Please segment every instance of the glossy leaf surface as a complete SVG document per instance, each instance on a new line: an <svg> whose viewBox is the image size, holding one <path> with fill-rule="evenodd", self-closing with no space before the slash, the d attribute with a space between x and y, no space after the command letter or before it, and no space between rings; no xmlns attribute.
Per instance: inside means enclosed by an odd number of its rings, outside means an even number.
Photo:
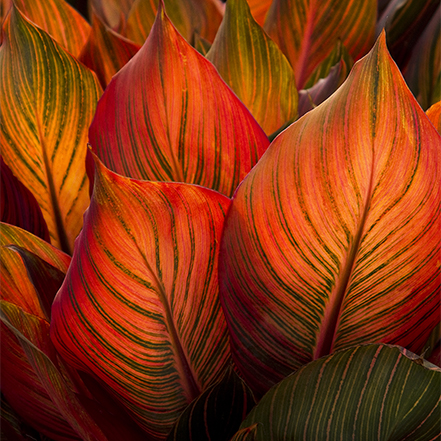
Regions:
<svg viewBox="0 0 441 441"><path fill-rule="evenodd" d="M166 11L172 22L179 32L189 43L193 44L194 33L196 32L211 43L214 39L218 28L222 20L222 3L218 0L164 0ZM159 0L136 0L130 12L127 22L126 36L139 44L143 44L149 35L157 14Z"/></svg>
<svg viewBox="0 0 441 441"><path fill-rule="evenodd" d="M430 22L416 43L404 75L409 87L423 108L426 109L437 102L441 100L441 6L439 6Z"/></svg>
<svg viewBox="0 0 441 441"><path fill-rule="evenodd" d="M229 361L228 339L225 321L218 298L218 250L224 219L230 200L223 195L201 187L185 184L138 181L118 176L98 162L94 193L67 277L53 304L51 336L62 355L77 367L93 373L110 386L116 395L153 439L164 439L182 410L224 371Z"/></svg>
<svg viewBox="0 0 441 441"><path fill-rule="evenodd" d="M383 34L368 56L354 66L347 80L332 97L297 121L275 139L264 156L239 187L226 220L220 259L220 294L230 331L233 357L247 384L261 393L302 365L336 350L367 342L382 342L402 345L418 354L439 319L439 288L441 177L441 138L408 89L398 69L389 56Z"/></svg>
<svg viewBox="0 0 441 441"><path fill-rule="evenodd" d="M230 440L239 427L241 423L249 412L255 406L255 401L251 391L239 376L235 372L232 366L230 366L220 381L209 388L191 403L185 410L178 419L174 427L168 436L167 441L189 441L193 440L204 441L219 441Z"/></svg>
<svg viewBox="0 0 441 441"><path fill-rule="evenodd" d="M241 427L245 427L257 424L255 439L259 441L274 440L335 440L350 441L356 439L377 439L393 441L409 440L418 441L438 439L441 434L439 422L440 410L441 369L432 365L432 369L425 368L407 356L413 356L398 347L392 347L381 345L369 345L349 349L323 358L307 365L272 388L252 411Z"/></svg>
<svg viewBox="0 0 441 441"><path fill-rule="evenodd" d="M274 0L265 21L265 29L287 57L293 67L298 89L302 89L314 70L331 52L339 39L347 49L350 55L356 60L368 52L374 40L377 1L371 0L366 1L348 0L332 0L320 1L298 0Z"/></svg>
<svg viewBox="0 0 441 441"><path fill-rule="evenodd" d="M1 181L0 214L0 218L1 222L15 225L32 233L49 242L50 240L48 228L40 208L33 194L16 178L0 156L0 177Z"/></svg>
<svg viewBox="0 0 441 441"><path fill-rule="evenodd" d="M206 57L217 69L222 77L251 112L265 132L269 135L288 122L292 122L297 117L297 91L295 83L294 73L288 61L277 46L254 20L247 4L246 0L228 0L224 18L211 48Z"/></svg>
<svg viewBox="0 0 441 441"><path fill-rule="evenodd" d="M178 33L161 8L154 28L146 43L130 62L115 76L98 103L96 115L90 128L89 137L93 149L106 166L118 173L137 179L172 181L192 183L211 188L229 196L264 152L269 142L266 136L249 112L222 80L213 65L188 44Z"/></svg>
<svg viewBox="0 0 441 441"><path fill-rule="evenodd" d="M429 108L426 113L428 117L432 123L441 135L441 101L439 101Z"/></svg>
<svg viewBox="0 0 441 441"><path fill-rule="evenodd" d="M52 243L67 252L71 252L74 240L82 225L82 215L89 202L87 180L84 164L86 155L87 131L92 118L100 91L100 87L92 73L59 46L43 31L24 18L18 10L14 9L5 27L5 38L0 50L0 106L3 110L0 125L1 155L12 171L34 195L41 208L48 227Z"/></svg>
<svg viewBox="0 0 441 441"><path fill-rule="evenodd" d="M92 14L92 30L89 38L79 58L79 60L96 73L100 81L101 85L104 89L110 81L115 73L119 71L136 53L141 47L126 39L106 26L96 14Z"/></svg>
<svg viewBox="0 0 441 441"><path fill-rule="evenodd" d="M77 11L64 0L14 0L15 4L26 17L45 31L65 49L75 56L78 57L89 36L90 30L90 25Z"/></svg>

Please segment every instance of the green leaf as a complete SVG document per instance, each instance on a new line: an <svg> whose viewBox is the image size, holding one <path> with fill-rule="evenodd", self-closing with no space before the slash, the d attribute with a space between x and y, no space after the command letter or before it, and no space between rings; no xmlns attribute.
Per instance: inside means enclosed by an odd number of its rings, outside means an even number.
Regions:
<svg viewBox="0 0 441 441"><path fill-rule="evenodd" d="M428 369L415 362L415 354L410 354L401 348L383 345L368 345L345 350L312 362L276 385L266 394L242 424L241 429L257 424L255 439L259 441L272 440L276 441L287 440L305 441L314 440L333 440L350 441L354 440L425 441L438 439L441 434L440 424L441 400L441 370L433 365Z"/></svg>
<svg viewBox="0 0 441 441"><path fill-rule="evenodd" d="M267 134L271 134L286 123L291 122L296 118L298 97L295 82L294 73L287 59L277 46L254 20L246 0L228 0L224 18L211 48L205 57L212 62L226 82L247 107Z"/></svg>

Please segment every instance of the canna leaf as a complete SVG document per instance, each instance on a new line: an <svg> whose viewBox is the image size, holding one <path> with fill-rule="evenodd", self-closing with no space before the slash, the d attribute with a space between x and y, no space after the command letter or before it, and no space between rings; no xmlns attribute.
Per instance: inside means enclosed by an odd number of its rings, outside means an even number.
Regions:
<svg viewBox="0 0 441 441"><path fill-rule="evenodd" d="M64 0L14 0L15 5L27 18L45 31L66 50L76 57L78 57L90 34L90 25L77 11Z"/></svg>
<svg viewBox="0 0 441 441"><path fill-rule="evenodd" d="M440 30L441 6L439 6L432 19L416 43L404 75L409 87L423 108L427 109L432 105L441 100L441 34Z"/></svg>
<svg viewBox="0 0 441 441"><path fill-rule="evenodd" d="M309 77L317 67L332 51L339 39L355 61L368 52L374 40L377 2L373 0L364 1L348 0L328 0L319 2L306 0L274 0L268 13L264 28L272 39L277 43L282 51L287 57L293 67L298 89L303 89Z"/></svg>
<svg viewBox="0 0 441 441"><path fill-rule="evenodd" d="M24 229L49 242L50 240L48 228L40 208L34 196L13 174L10 169L5 163L0 155L0 177L1 181L0 214L0 220L5 223L12 224Z"/></svg>
<svg viewBox="0 0 441 441"><path fill-rule="evenodd" d="M56 440L79 439L87 441L107 441L107 437L85 411L71 387L57 367L56 354L49 337L49 323L44 319L25 312L15 304L0 300L0 317L2 324L2 353L7 355L2 360L3 379L2 390L6 397L13 407L22 412L23 418L27 418L30 424L45 435ZM13 336L17 338L20 345L14 345ZM4 326L10 331L5 333Z"/></svg>
<svg viewBox="0 0 441 441"><path fill-rule="evenodd" d="M92 13L92 30L90 36L79 57L79 60L96 73L104 90L116 72L117 72L133 57L141 47L135 44L121 36L107 27L95 13Z"/></svg>
<svg viewBox="0 0 441 441"><path fill-rule="evenodd" d="M256 404L251 391L230 365L220 381L210 387L191 403L180 416L168 437L166 441L189 441L193 440L204 441L229 441L239 427L241 423L252 408Z"/></svg>
<svg viewBox="0 0 441 441"><path fill-rule="evenodd" d="M231 202L227 197L208 189L187 184L139 181L122 177L107 169L96 159L97 172L91 205L85 216L84 227L77 241L73 260L66 279L55 300L52 309L51 337L60 353L73 365L98 377L108 385L152 439L164 439L175 421L186 406L222 374L229 362L228 338L225 321L218 299L218 250L225 214Z"/></svg>
<svg viewBox="0 0 441 441"><path fill-rule="evenodd" d="M96 114L89 132L90 143L99 158L115 172L138 179L185 182L197 184L208 187L230 196L241 181L262 155L269 143L266 136L249 112L222 80L211 63L185 42L160 7L155 25L146 43L130 62L112 80L98 104Z"/></svg>
<svg viewBox="0 0 441 441"><path fill-rule="evenodd" d="M427 116L438 131L440 134L441 132L441 101L438 101L438 102L431 106L426 112Z"/></svg>
<svg viewBox="0 0 441 441"><path fill-rule="evenodd" d="M383 33L369 55L354 66L347 80L332 97L297 121L276 138L263 157L237 190L225 224L220 261L220 295L230 332L233 358L241 374L252 389L261 394L291 372L308 362L343 348L370 342L397 344L419 353L432 330L439 321L439 279L441 182L441 138L408 89L399 71L387 51Z"/></svg>
<svg viewBox="0 0 441 441"><path fill-rule="evenodd" d="M74 239L82 226L82 215L89 202L86 174L84 164L86 153L87 131L92 118L100 91L100 87L92 73L55 43L48 35L22 16L15 7L4 29L5 38L0 50L0 105L2 112L0 127L1 153L5 162L26 187L31 190L40 206L48 227L52 243L70 254Z"/></svg>
<svg viewBox="0 0 441 441"><path fill-rule="evenodd" d="M411 440L415 441L436 440L441 434L439 419L440 411L441 369L434 367L428 369L415 362L414 355L402 350L402 348L382 345L368 345L349 349L317 360L307 365L272 388L252 411L242 425L243 428L257 424L255 439L261 441L272 439L277 440L330 440L379 439L393 441Z"/></svg>
<svg viewBox="0 0 441 441"><path fill-rule="evenodd" d="M277 46L254 20L246 0L228 0L224 18L211 48L206 57L214 64L221 76L247 107L267 134L271 134L288 122L292 122L297 117L297 104L298 98L293 71L288 61Z"/></svg>
<svg viewBox="0 0 441 441"><path fill-rule="evenodd" d="M218 28L222 20L222 3L217 0L164 0L167 13L170 19L179 32L192 45L195 32L211 43L214 39ZM145 42L150 32L156 17L159 3L163 4L161 0L136 0L131 9L127 22L127 37L141 45Z"/></svg>

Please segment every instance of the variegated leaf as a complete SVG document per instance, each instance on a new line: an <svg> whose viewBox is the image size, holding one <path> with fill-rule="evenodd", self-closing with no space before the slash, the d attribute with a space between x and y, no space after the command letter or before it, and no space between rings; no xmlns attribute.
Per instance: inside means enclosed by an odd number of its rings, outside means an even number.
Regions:
<svg viewBox="0 0 441 441"><path fill-rule="evenodd" d="M220 260L220 294L230 331L233 357L246 382L256 391L263 393L273 384L304 364L339 349L367 342L382 342L401 345L419 353L432 330L439 320L439 289L441 178L441 138L407 87L399 71L387 51L383 33L367 57L355 65L347 80L332 97L297 121L276 138L263 157L237 190L226 221Z"/></svg>

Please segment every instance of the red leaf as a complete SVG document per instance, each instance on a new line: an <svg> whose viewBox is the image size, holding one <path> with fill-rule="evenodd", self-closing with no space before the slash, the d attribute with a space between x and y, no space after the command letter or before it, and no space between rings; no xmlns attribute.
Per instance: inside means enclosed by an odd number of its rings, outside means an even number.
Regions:
<svg viewBox="0 0 441 441"><path fill-rule="evenodd" d="M90 129L89 138L93 149L106 166L118 173L137 179L172 181L193 183L214 189L230 197L239 183L256 163L269 144L267 137L246 108L225 84L211 63L190 46L177 32L160 7L154 27L145 44L135 56L112 80L98 104L96 114Z"/></svg>

